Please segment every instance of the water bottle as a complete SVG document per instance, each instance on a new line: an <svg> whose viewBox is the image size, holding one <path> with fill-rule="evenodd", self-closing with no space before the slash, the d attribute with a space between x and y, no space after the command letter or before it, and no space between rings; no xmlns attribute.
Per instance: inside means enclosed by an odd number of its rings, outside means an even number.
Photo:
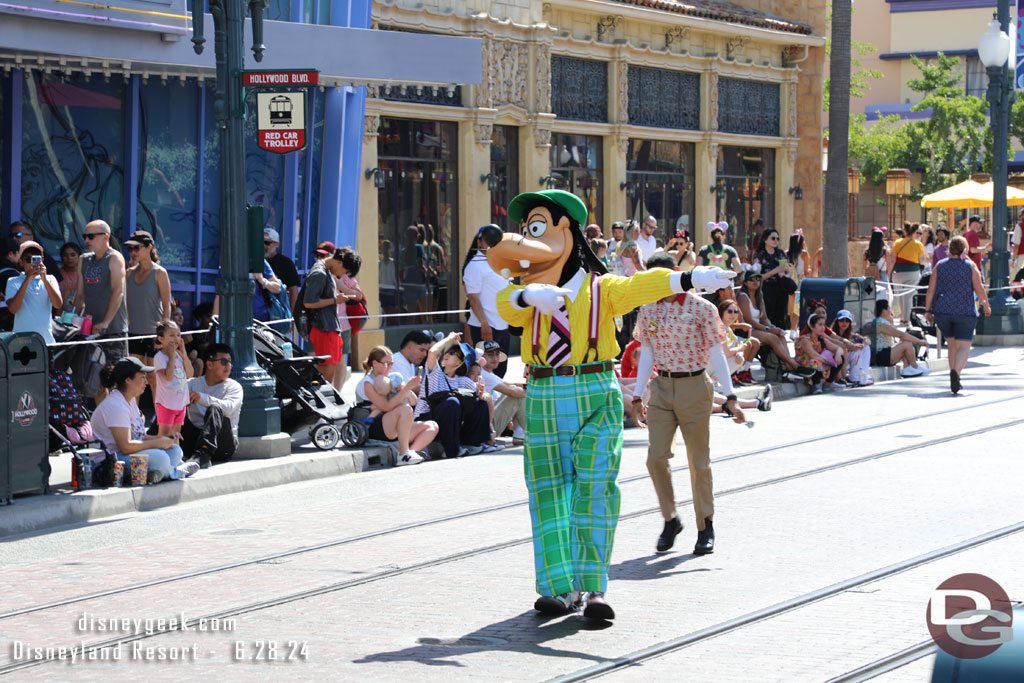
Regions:
<svg viewBox="0 0 1024 683"><path fill-rule="evenodd" d="M293 347L291 341L285 341L281 348L283 354L285 358L291 358L293 354Z"/></svg>
<svg viewBox="0 0 1024 683"><path fill-rule="evenodd" d="M82 322L81 331L83 334L88 335L92 333L92 329L93 321L91 314L87 314Z"/></svg>
<svg viewBox="0 0 1024 683"><path fill-rule="evenodd" d="M82 473L83 475L82 488L87 489L92 487L92 478L93 466L90 458L85 456L82 460Z"/></svg>

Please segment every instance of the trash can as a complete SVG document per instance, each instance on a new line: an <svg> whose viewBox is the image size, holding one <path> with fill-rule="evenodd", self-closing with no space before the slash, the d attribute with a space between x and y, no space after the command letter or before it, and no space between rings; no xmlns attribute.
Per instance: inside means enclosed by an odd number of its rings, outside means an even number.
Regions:
<svg viewBox="0 0 1024 683"><path fill-rule="evenodd" d="M48 350L42 337L36 333L1 333L0 340L6 348L7 373L6 392L7 409L11 419L6 420L8 432L6 442L9 465L11 494L47 492L50 472L48 447L49 443L48 413Z"/></svg>
<svg viewBox="0 0 1024 683"><path fill-rule="evenodd" d="M803 328L808 317L807 307L812 300L824 300L830 319L826 322L830 324L840 309L851 310L855 320L856 330L861 331L866 323L870 323L874 318L874 310L876 291L874 279L870 277L853 277L851 278L806 278L801 282L800 293L801 306L799 328Z"/></svg>
<svg viewBox="0 0 1024 683"><path fill-rule="evenodd" d="M9 429L8 414L8 399L6 390L0 390L0 430L0 503L10 503L12 498L11 479L11 468L10 449L8 445L8 433ZM0 343L0 385L7 387L8 367L8 361L6 345Z"/></svg>

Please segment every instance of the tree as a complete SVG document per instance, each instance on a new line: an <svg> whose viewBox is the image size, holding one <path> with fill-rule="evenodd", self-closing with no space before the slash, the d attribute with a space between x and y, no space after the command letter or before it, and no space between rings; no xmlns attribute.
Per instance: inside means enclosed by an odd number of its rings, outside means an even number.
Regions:
<svg viewBox="0 0 1024 683"><path fill-rule="evenodd" d="M847 277L849 272L847 245L848 206L847 199L848 135L836 135L829 138L829 160L825 186L822 265L821 272L827 277ZM828 86L830 131L849 131L850 113L851 47L850 43L852 8L851 0L833 0L831 23L830 77Z"/></svg>

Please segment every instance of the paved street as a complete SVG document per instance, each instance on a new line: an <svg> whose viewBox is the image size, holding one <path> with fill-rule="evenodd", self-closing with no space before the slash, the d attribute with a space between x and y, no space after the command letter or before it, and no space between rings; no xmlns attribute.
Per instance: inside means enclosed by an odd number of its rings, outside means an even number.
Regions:
<svg viewBox="0 0 1024 683"><path fill-rule="evenodd" d="M1014 600L1024 599L1024 526L984 543L951 546L1024 522L1019 501L1024 465L1018 450L1024 431L1024 361L1018 348L978 353L964 375L965 393L951 398L946 373L777 403L771 413L750 412L751 428L712 418L717 544L715 554L700 558L689 553L696 536L684 457L674 459L679 512L686 527L672 553L653 552L661 521L645 467L646 432L627 429L620 484L623 499L608 596L618 615L613 625L594 624L576 616L545 620L534 613L533 564L520 450L295 484L225 496L13 538L0 547L0 640L0 671L18 680L173 680L202 676L218 680L547 680L573 674L576 681L604 672L614 680L825 681L929 639L924 617L930 593L942 580L962 572L984 573L999 582ZM931 654L876 680L897 682L930 680ZM94 652L108 661L43 661L84 643L109 646ZM166 620L184 614L190 628L183 632ZM611 667L626 656L633 665Z"/></svg>

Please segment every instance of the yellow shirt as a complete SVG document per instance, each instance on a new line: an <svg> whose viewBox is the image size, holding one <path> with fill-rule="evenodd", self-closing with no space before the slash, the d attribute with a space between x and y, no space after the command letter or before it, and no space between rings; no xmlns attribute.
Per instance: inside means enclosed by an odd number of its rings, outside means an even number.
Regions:
<svg viewBox="0 0 1024 683"><path fill-rule="evenodd" d="M925 252L923 244L913 236L895 241L892 251L896 259L896 264L908 264L919 265L922 257Z"/></svg>
<svg viewBox="0 0 1024 683"><path fill-rule="evenodd" d="M572 354L568 363L574 364L610 360L616 357L620 350L615 336L616 330L614 317L623 315L644 304L651 303L674 294L670 282L673 271L657 268L640 272L629 278L612 275L601 276L600 287L601 300L599 313L597 359L592 352L587 359L591 302L590 285L593 274L587 272L574 300L566 296L566 307L569 319ZM521 352L524 364L546 364L547 347L551 324L551 316L540 314L539 337L539 357L534 357L532 347L533 320L535 312L533 307L518 309L511 304L510 297L523 286L511 285L497 293L498 312L508 324L524 328Z"/></svg>

